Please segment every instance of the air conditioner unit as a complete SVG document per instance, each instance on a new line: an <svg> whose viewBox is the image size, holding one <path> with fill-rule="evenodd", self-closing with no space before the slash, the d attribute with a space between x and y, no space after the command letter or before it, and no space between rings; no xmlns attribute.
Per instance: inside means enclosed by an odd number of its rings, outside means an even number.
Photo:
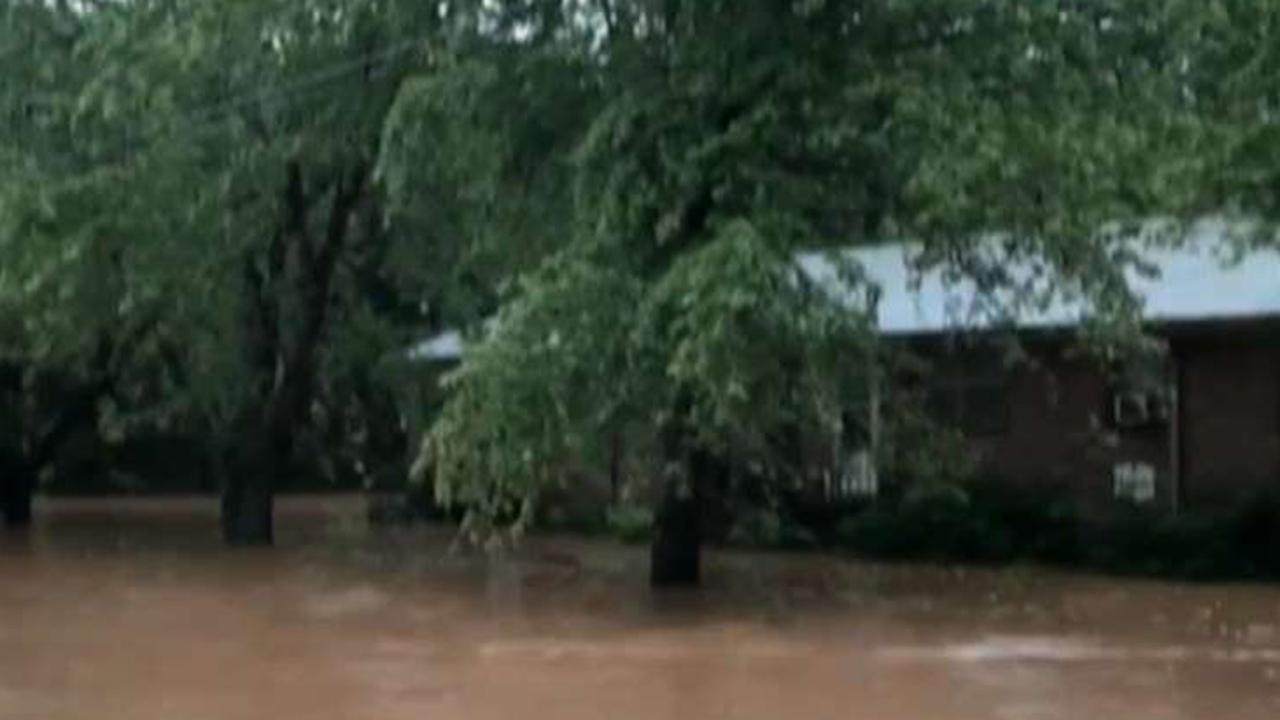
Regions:
<svg viewBox="0 0 1280 720"><path fill-rule="evenodd" d="M1149 503L1155 499L1156 491L1156 469L1148 463L1134 462L1117 463L1113 468L1113 493L1116 499L1125 500L1140 504Z"/></svg>

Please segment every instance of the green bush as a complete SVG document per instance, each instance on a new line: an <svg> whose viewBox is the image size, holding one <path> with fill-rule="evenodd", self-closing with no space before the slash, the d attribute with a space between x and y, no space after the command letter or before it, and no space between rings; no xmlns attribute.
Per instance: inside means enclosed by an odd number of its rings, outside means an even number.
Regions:
<svg viewBox="0 0 1280 720"><path fill-rule="evenodd" d="M1239 509L1230 517L1230 540L1242 561L1247 564L1251 573L1258 576L1280 579L1280 496L1269 494L1256 498Z"/></svg>
<svg viewBox="0 0 1280 720"><path fill-rule="evenodd" d="M733 545L752 547L775 547L780 545L782 537L782 520L775 510L768 508L751 508L739 512L728 533L728 542Z"/></svg>
<svg viewBox="0 0 1280 720"><path fill-rule="evenodd" d="M1080 538L1080 519L1074 506L1064 501L1051 501L1044 504L1031 515L1022 515L1013 531L1014 537L1024 541L1030 558L1053 563L1071 563L1080 561L1082 549Z"/></svg>
<svg viewBox="0 0 1280 720"><path fill-rule="evenodd" d="M1088 531L1097 538L1083 563L1112 571L1191 579L1280 578L1280 500L1262 495L1225 510L1187 513L1175 516L1129 508Z"/></svg>
<svg viewBox="0 0 1280 720"><path fill-rule="evenodd" d="M654 514L652 509L646 506L627 503L613 506L606 511L606 523L610 532L621 541L627 543L642 543L650 540L653 532Z"/></svg>
<svg viewBox="0 0 1280 720"><path fill-rule="evenodd" d="M1111 516L1088 524L1083 531L1090 539L1089 549L1081 559L1082 564L1114 572L1164 577L1203 579L1238 576L1244 569L1232 548L1229 514L1188 514L1175 517L1138 508L1123 508Z"/></svg>
<svg viewBox="0 0 1280 720"><path fill-rule="evenodd" d="M817 547L821 544L820 538L813 530L801 523L785 519L780 528L778 546L783 549L807 549Z"/></svg>
<svg viewBox="0 0 1280 720"><path fill-rule="evenodd" d="M955 486L931 485L911 489L898 502L885 501L837 523L834 534L836 543L863 556L888 559L995 562L1029 560L1077 565L1118 573L1189 579L1267 578L1280 579L1280 497L1257 497L1231 510L1197 512L1171 516L1164 512L1123 505L1104 517L1082 518L1072 505L1032 492L994 485Z"/></svg>
<svg viewBox="0 0 1280 720"><path fill-rule="evenodd" d="M539 515L538 526L543 529L590 535L598 534L609 528L607 517L598 510L568 505L557 504L546 507Z"/></svg>
<svg viewBox="0 0 1280 720"><path fill-rule="evenodd" d="M821 543L815 530L799 520L785 507L767 507L753 506L740 509L732 513L733 519L725 538L728 544L745 547L794 550L818 547Z"/></svg>
<svg viewBox="0 0 1280 720"><path fill-rule="evenodd" d="M1080 521L1075 506L1048 494L988 481L973 483L967 488L972 502L992 523L1001 528L1015 547L1017 557L1053 563L1076 563L1080 557Z"/></svg>
<svg viewBox="0 0 1280 720"><path fill-rule="evenodd" d="M837 525L836 536L838 544L864 555L881 558L980 561L984 562L1010 559L1014 552L1014 540L1007 529L987 509L974 504L968 492L959 486L947 484L934 484L916 488L905 494L900 502L878 505Z"/></svg>

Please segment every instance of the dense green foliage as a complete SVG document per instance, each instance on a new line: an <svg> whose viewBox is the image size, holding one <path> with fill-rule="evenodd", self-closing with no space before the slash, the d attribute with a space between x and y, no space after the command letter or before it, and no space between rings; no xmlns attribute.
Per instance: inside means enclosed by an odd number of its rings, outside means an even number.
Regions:
<svg viewBox="0 0 1280 720"><path fill-rule="evenodd" d="M575 190L515 224L536 236L549 213L563 237L558 250L511 288L488 330L453 379L452 395L432 438L437 486L443 496L475 507L483 529L496 520L529 519L539 493L564 481L575 464L601 457L617 432L652 457L650 477L674 466L677 485L704 484L690 464L698 453L733 454L767 476L803 475L794 438L831 445L860 430L846 422L876 350L866 315L834 299L795 268L794 254L910 236L924 242L919 260L976 278L987 289L1014 289L1015 302L1043 300L1044 285L1019 289L1003 270L1012 256L1032 261L1048 279L1048 292L1081 293L1093 299L1108 340L1132 335L1134 310L1121 279L1127 260L1113 251L1113 229L1152 213L1169 181L1156 162L1181 126L1173 119L1132 114L1132 107L1172 102L1160 38L1170 20L1157 3L1141 4L1132 15L1089 4L977 2L637 3L590 3L608 22L556 25L526 49L538 61L553 52L578 69L588 97L558 142L575 150L559 176ZM565 93L552 76L529 74L523 81L537 96ZM843 266L844 279L855 293L867 288L855 266ZM492 137L484 123L465 148Z"/></svg>
<svg viewBox="0 0 1280 720"><path fill-rule="evenodd" d="M871 360L881 357L869 319L875 291L838 250L895 238L918 240L920 265L940 265L1017 304L1061 293L1085 296L1097 311L1085 334L1104 349L1141 339L1123 271L1138 260L1115 237L1141 220L1216 212L1279 220L1275 120L1280 93L1280 2L1238 0L951 0L464 0L2 1L0 13L0 355L0 457L37 476L73 425L117 438L176 427L206 437L229 490L226 513L260 520L228 526L229 537L269 540L270 493L303 457L365 477L394 475L404 428L396 404L424 396L399 390L389 355L437 327L461 326L472 341L421 458L441 501L469 507L476 532L529 523L541 497L602 476L640 486L661 477L672 495L707 493L730 456L741 480L773 487L806 477L805 444L831 448L857 437ZM830 252L854 304L797 269L800 251ZM741 525L743 537L786 535L765 520ZM1029 285L1006 272L1012 258L1039 270Z"/></svg>
<svg viewBox="0 0 1280 720"><path fill-rule="evenodd" d="M3 6L7 60L0 99L8 129L0 146L5 171L0 180L0 301L4 360L16 367L29 396L40 373L53 373L84 389L97 426L115 437L178 425L210 435L213 454L231 463L229 478L258 475L254 495L267 495L295 458L320 456L322 465L340 461L362 473L397 421L387 388L376 383L382 357L400 347L446 304L439 297L458 264L430 262L456 235L421 240L412 218L387 223L388 193L379 166L387 122L406 82L434 73L453 36L477 22L464 4L445 12L416 2L136 2L76 4L11 1ZM39 437L17 443L29 449L42 443ZM27 414L34 400L17 401Z"/></svg>
<svg viewBox="0 0 1280 720"><path fill-rule="evenodd" d="M1042 493L1010 490L1006 487L980 486L944 486L877 505L843 519L824 540L864 558L986 563L1039 562L1086 567L1116 573L1205 580L1220 579L1280 578L1280 566L1273 550L1280 537L1280 506L1274 497L1251 498L1231 507L1185 513L1177 516L1125 505L1107 514L1080 514L1071 503Z"/></svg>

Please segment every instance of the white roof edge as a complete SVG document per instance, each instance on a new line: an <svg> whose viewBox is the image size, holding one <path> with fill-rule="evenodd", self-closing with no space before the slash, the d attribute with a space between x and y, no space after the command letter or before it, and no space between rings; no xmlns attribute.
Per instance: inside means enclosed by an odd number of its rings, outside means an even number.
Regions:
<svg viewBox="0 0 1280 720"><path fill-rule="evenodd" d="M1089 310L1083 303L1054 291L1032 308L1010 297L982 297L969 279L948 277L945 267L916 272L913 263L923 246L915 242L892 242L843 250L798 253L796 261L800 271L850 307L865 307L867 299L842 284L839 269L831 259L833 253L853 260L878 289L877 320L881 334L892 336L923 335L1011 326L1016 329L1060 329L1078 326ZM1153 241L1151 236L1134 238L1141 246L1134 251L1158 273L1154 277L1129 273L1130 287L1143 303L1144 319L1152 323L1211 322L1280 317L1280 244L1238 252L1231 227L1223 221L1206 220L1191 224L1179 242ZM460 360L466 344L460 330L449 328L420 341L405 352L408 360L433 362Z"/></svg>
<svg viewBox="0 0 1280 720"><path fill-rule="evenodd" d="M460 330L448 329L418 342L406 351L406 358L413 361L421 361L432 362L457 360L461 357L463 349L463 340Z"/></svg>
<svg viewBox="0 0 1280 720"><path fill-rule="evenodd" d="M1274 246L1241 250L1233 228L1222 221L1206 220L1188 225L1186 234L1176 242L1165 242L1145 233L1135 239L1135 253L1157 273L1151 277L1133 272L1127 273L1130 286L1143 305L1144 319L1158 323L1212 321L1280 317L1280 248ZM899 242L834 251L854 260L879 289L877 322L885 335L915 335L1010 326L1019 329L1063 328L1077 326L1090 309L1080 300L1065 295L1045 282L1038 284L1028 266L1026 273L1038 302L1029 303L998 291L983 297L969 279L949 277L945 268L932 268L917 272L912 263L922 249L919 243ZM798 256L799 269L821 285L839 281L829 253L813 252ZM842 299L853 306L862 302L850 289Z"/></svg>

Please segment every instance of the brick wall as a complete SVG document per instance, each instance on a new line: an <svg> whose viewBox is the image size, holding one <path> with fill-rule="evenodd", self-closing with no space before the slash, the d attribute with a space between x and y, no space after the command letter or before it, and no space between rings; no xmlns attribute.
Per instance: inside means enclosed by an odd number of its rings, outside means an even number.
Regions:
<svg viewBox="0 0 1280 720"><path fill-rule="evenodd" d="M1188 506L1217 504L1265 490L1280 491L1280 350L1266 344L1239 342L1200 342L1182 344L1178 349L1178 360L1181 367L1182 473L1183 496Z"/></svg>
<svg viewBox="0 0 1280 720"><path fill-rule="evenodd" d="M1221 327L1206 333L1203 329L1176 335L1172 341L1178 397L1178 448L1171 447L1170 428L1164 425L1120 431L1108 426L1110 396L1104 373L1088 359L1068 356L1060 345L1045 343L1031 349L1035 362L1010 370L1007 399L1008 422L1002 432L968 438L985 476L1070 497L1087 506L1103 507L1113 502L1113 467L1120 462L1143 462L1156 468L1156 506L1173 507L1174 452L1179 474L1179 506L1206 507L1228 503L1265 491L1280 492L1280 347L1273 334L1262 334L1245 328Z"/></svg>
<svg viewBox="0 0 1280 720"><path fill-rule="evenodd" d="M1003 433L970 439L986 475L1014 483L1067 496L1087 506L1103 506L1113 502L1113 466L1119 462L1143 462L1156 468L1156 503L1166 507L1170 500L1170 453L1167 430L1162 426L1122 431L1111 430L1107 421L1110 397L1105 376L1087 360L1066 358L1059 350L1051 348L1037 351L1035 364L1010 370L1008 398L1009 424Z"/></svg>

